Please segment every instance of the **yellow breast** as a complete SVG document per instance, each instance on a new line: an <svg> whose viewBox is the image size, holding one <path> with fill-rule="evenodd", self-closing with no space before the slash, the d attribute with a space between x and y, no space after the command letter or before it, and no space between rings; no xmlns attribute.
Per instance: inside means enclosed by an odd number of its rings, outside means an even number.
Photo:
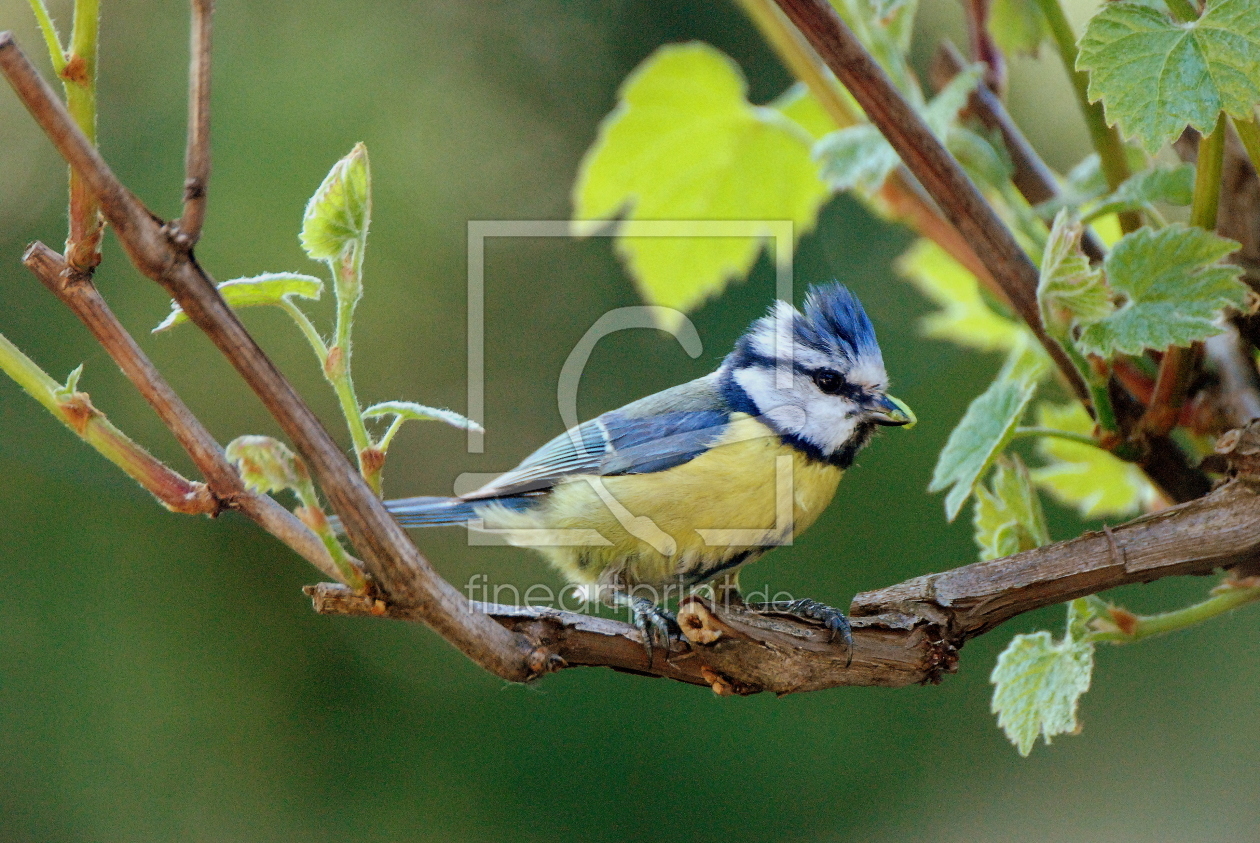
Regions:
<svg viewBox="0 0 1260 843"><path fill-rule="evenodd" d="M577 476L556 487L543 506L529 513L512 513L498 506L483 512L488 527L520 531L508 538L513 544L536 547L573 582L632 586L637 584L660 585L680 580L701 582L724 562L758 549L786 543L812 523L832 499L843 472L838 468L812 459L782 442L772 430L751 416L736 413L724 435L710 450L684 464L659 473L605 477Z"/></svg>

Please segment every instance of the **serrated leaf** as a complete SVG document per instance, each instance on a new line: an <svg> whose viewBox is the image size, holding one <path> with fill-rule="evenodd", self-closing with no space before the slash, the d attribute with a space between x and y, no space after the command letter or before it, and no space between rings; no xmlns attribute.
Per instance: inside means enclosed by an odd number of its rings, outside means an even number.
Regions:
<svg viewBox="0 0 1260 843"><path fill-rule="evenodd" d="M485 432L481 425L452 410L431 407L413 402L401 401L388 401L375 404L363 410L362 415L365 419L392 415L402 419L424 421L429 420L440 421L461 429Z"/></svg>
<svg viewBox="0 0 1260 843"><path fill-rule="evenodd" d="M287 489L295 489L309 482L309 475L303 462L283 443L271 437L254 435L245 435L232 440L225 449L226 455L231 462L236 465L247 487L252 491L269 494Z"/></svg>
<svg viewBox="0 0 1260 843"><path fill-rule="evenodd" d="M1144 228L1123 237L1107 256L1102 267L1111 290L1127 298L1110 316L1085 326L1078 343L1082 350L1108 357L1117 352L1136 355L1146 349L1163 349L1171 345L1184 346L1221 332L1222 328L1216 323L1225 307L1242 307L1248 288L1239 280L1241 268L1216 263L1238 248L1239 244L1197 227L1175 224L1159 230Z"/></svg>
<svg viewBox="0 0 1260 843"><path fill-rule="evenodd" d="M1027 467L1016 455L998 458L988 488L982 484L975 488L976 499L973 517L974 537L980 552L979 557L982 561L996 559L1049 543L1049 535L1040 501L1033 488Z"/></svg>
<svg viewBox="0 0 1260 843"><path fill-rule="evenodd" d="M857 189L868 194L877 191L889 174L900 162L899 156L875 126L866 123L839 130L823 138L814 146L814 154L823 164L823 177L838 191ZM975 65L955 76L929 104L919 110L925 122L937 137L946 140L969 96L983 77L983 67Z"/></svg>
<svg viewBox="0 0 1260 843"><path fill-rule="evenodd" d="M1100 448L1051 436L1039 438L1036 448L1038 454L1047 460L1047 465L1030 471L1033 482L1061 503L1074 508L1085 518L1101 518L1111 516L1129 516L1149 508L1159 498L1159 493L1137 466L1122 460ZM1074 402L1063 405L1042 404L1037 409L1037 424L1041 427L1089 435L1095 425L1081 405Z"/></svg>
<svg viewBox="0 0 1260 843"><path fill-rule="evenodd" d="M1027 332L1022 325L995 313L985 302L976 277L930 239L920 239L896 261L897 272L907 279L924 295L938 305L941 309L924 317L920 323L920 329L925 336L954 342L964 346L985 351L999 350L1008 351L1022 342Z"/></svg>
<svg viewBox="0 0 1260 843"><path fill-rule="evenodd" d="M1099 203L1090 208L1084 218L1086 222L1103 215L1147 208L1156 203L1185 206L1192 204L1194 183L1194 167L1187 163L1174 166L1156 166L1135 174L1123 182L1115 191L1101 199Z"/></svg>
<svg viewBox="0 0 1260 843"><path fill-rule="evenodd" d="M1028 756L1040 735L1048 745L1055 735L1074 733L1078 728L1076 714L1079 697L1089 690L1093 667L1094 645L1068 636L1056 642L1048 631L1016 635L998 658L989 680L995 687L990 711L998 716L998 724L1022 756Z"/></svg>
<svg viewBox="0 0 1260 843"><path fill-rule="evenodd" d="M1102 100L1109 123L1119 122L1126 135L1137 137L1150 153L1180 135L1188 124L1204 135L1212 131L1222 110L1236 119L1251 119L1253 106L1260 100L1260 4L1252 0L1209 0L1203 15L1193 22L1181 23L1145 4L1133 2L1106 3L1090 21L1080 42L1076 68L1090 72L1088 94L1091 101Z"/></svg>
<svg viewBox="0 0 1260 843"><path fill-rule="evenodd" d="M1056 327L1062 336L1074 321L1091 322L1106 317L1114 308L1109 292L1102 280L1102 272L1092 267L1080 248L1082 227L1065 208L1056 215L1044 250L1037 293L1043 319L1047 325Z"/></svg>
<svg viewBox="0 0 1260 843"><path fill-rule="evenodd" d="M265 273L254 277L234 279L217 284L217 288L227 304L234 309L250 306L269 305L279 305L281 301L290 296L318 301L322 293L323 283L320 279L308 275L292 273ZM152 332L162 332L189 320L177 303L172 302L172 312Z"/></svg>
<svg viewBox="0 0 1260 843"><path fill-rule="evenodd" d="M364 242L370 225L371 205L371 188L370 167L366 147L359 142L349 153L335 164L309 201L304 213L300 241L308 256L317 260L335 260L349 244Z"/></svg>
<svg viewBox="0 0 1260 843"><path fill-rule="evenodd" d="M709 45L695 43L661 47L624 81L615 110L601 123L598 138L584 156L574 190L575 232L582 235L600 228L602 221L623 213L629 220L791 220L796 238L812 228L829 193L810 154L810 136L774 108L754 107L747 99L745 78L732 60ZM615 245L647 302L685 310L694 308L750 269L767 237L618 237Z"/></svg>
<svg viewBox="0 0 1260 843"><path fill-rule="evenodd" d="M998 46L1007 54L1035 55L1047 34L1045 19L1035 0L993 0L989 13L988 28Z"/></svg>
<svg viewBox="0 0 1260 843"><path fill-rule="evenodd" d="M944 504L948 520L953 521L979 481L992 463L1005 448L1036 390L1038 382L1048 369L1044 357L1023 345L1012 352L1003 368L989 388L972 402L962 419L952 432L937 461L928 492L936 492L949 488Z"/></svg>

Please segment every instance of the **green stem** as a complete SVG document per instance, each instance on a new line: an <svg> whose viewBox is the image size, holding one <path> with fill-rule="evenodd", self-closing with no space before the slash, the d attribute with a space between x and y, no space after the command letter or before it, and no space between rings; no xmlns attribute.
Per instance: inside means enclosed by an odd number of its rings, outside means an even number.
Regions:
<svg viewBox="0 0 1260 843"><path fill-rule="evenodd" d="M1260 173L1260 128L1253 115L1252 119L1243 121L1235 119L1232 120L1234 126L1254 168Z"/></svg>
<svg viewBox="0 0 1260 843"><path fill-rule="evenodd" d="M74 16L67 61L60 74L65 89L67 110L91 143L95 146L97 135L97 99L96 84L99 24L99 0L75 0ZM67 239L66 258L71 267L82 272L89 272L99 264L102 227L97 200L76 173L70 172L70 189L69 233Z"/></svg>
<svg viewBox="0 0 1260 843"><path fill-rule="evenodd" d="M1111 189L1115 190L1131 175L1123 142L1117 130L1107 125L1102 103L1091 103L1088 94L1088 73L1076 69L1077 55L1076 36L1058 0L1037 0L1049 27L1072 84L1095 150L1099 156L1103 173ZM1123 229L1127 232L1140 227L1140 218L1135 212L1120 214Z"/></svg>
<svg viewBox="0 0 1260 843"><path fill-rule="evenodd" d="M1198 19L1199 15L1198 11L1189 0L1165 0L1166 5L1171 13L1175 17L1182 23L1189 23Z"/></svg>
<svg viewBox="0 0 1260 843"><path fill-rule="evenodd" d="M280 306L291 316L310 344L322 366L323 366L328 354L328 349L318 331L309 318L287 295L280 299Z"/></svg>
<svg viewBox="0 0 1260 843"><path fill-rule="evenodd" d="M60 77L67 63L65 51L60 42L60 38L43 0L29 0L33 12L36 18L47 47L55 73Z"/></svg>
<svg viewBox="0 0 1260 843"><path fill-rule="evenodd" d="M312 516L304 521L315 532L329 553L347 585L361 593L367 584L361 570L353 562L336 536L324 515L313 483L308 481L291 487L300 503Z"/></svg>
<svg viewBox="0 0 1260 843"><path fill-rule="evenodd" d="M401 428L406 420L403 416L396 415L394 419L384 434L378 441L375 447L383 453L387 453L393 438Z"/></svg>
<svg viewBox="0 0 1260 843"><path fill-rule="evenodd" d="M361 473L379 496L381 492L379 470L372 470L365 463L365 454L372 445L353 384L351 369L353 315L362 291L362 264L365 241L364 236L339 259L329 262L334 273L337 304L334 344L325 360L324 371L336 394L349 429ZM334 353L340 356L333 360Z"/></svg>
<svg viewBox="0 0 1260 843"><path fill-rule="evenodd" d="M1023 438L1047 436L1095 447L1100 447L1098 442L1091 435L1042 427L1030 426L1016 427L1011 438Z"/></svg>
<svg viewBox="0 0 1260 843"><path fill-rule="evenodd" d="M204 487L183 477L154 457L110 422L91 402L87 393L69 391L45 372L0 333L0 369L69 429L156 497L166 508L183 512L207 512Z"/></svg>
<svg viewBox="0 0 1260 843"><path fill-rule="evenodd" d="M1260 586L1228 587L1204 601L1182 609L1150 616L1137 616L1132 632L1127 633L1119 630L1093 632L1086 636L1087 641L1121 644L1130 643L1193 626L1226 613L1243 605L1260 600Z"/></svg>
<svg viewBox="0 0 1260 843"><path fill-rule="evenodd" d="M837 128L845 128L862 122L862 118L844 94L841 86L825 67L799 33L784 16L773 0L738 0L740 6L753 22L791 74L804 83L836 124Z"/></svg>
<svg viewBox="0 0 1260 843"><path fill-rule="evenodd" d="M1060 344L1086 383L1090 393L1095 419L1104 435L1118 436L1120 431L1117 419L1111 401L1106 378L1098 377L1082 354L1077 350L1070 337L1060 337Z"/></svg>
<svg viewBox="0 0 1260 843"><path fill-rule="evenodd" d="M1226 119L1225 114L1221 113L1212 132L1202 138L1199 145L1192 205L1189 223L1213 232L1216 227L1221 185Z"/></svg>

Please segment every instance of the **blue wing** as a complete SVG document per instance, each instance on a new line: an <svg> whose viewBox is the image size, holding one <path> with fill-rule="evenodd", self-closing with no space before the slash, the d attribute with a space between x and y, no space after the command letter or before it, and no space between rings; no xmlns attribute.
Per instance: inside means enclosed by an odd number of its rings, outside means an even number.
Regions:
<svg viewBox="0 0 1260 843"><path fill-rule="evenodd" d="M708 376L613 410L559 435L522 461L517 467L480 488L459 498L421 497L386 501L386 506L405 527L463 523L475 517L474 506L491 498L514 509L528 509L545 493L567 477L583 474L605 476L665 471L689 461L709 449L725 432L732 414L716 388L714 376Z"/></svg>
<svg viewBox="0 0 1260 843"><path fill-rule="evenodd" d="M705 451L724 433L731 414L717 387L715 376L711 375L648 397L602 415L562 434L538 449L514 469L464 497L469 500L542 492L567 477L580 474L609 475L659 472L687 462Z"/></svg>

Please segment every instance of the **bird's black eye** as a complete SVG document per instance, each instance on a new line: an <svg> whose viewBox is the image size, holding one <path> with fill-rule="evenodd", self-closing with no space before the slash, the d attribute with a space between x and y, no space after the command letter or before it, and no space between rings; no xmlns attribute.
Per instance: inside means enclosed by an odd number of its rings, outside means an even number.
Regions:
<svg viewBox="0 0 1260 843"><path fill-rule="evenodd" d="M813 381L818 388L824 393L830 395L835 395L839 393L844 389L846 382L842 375L833 369L825 368L814 371L812 377Z"/></svg>

